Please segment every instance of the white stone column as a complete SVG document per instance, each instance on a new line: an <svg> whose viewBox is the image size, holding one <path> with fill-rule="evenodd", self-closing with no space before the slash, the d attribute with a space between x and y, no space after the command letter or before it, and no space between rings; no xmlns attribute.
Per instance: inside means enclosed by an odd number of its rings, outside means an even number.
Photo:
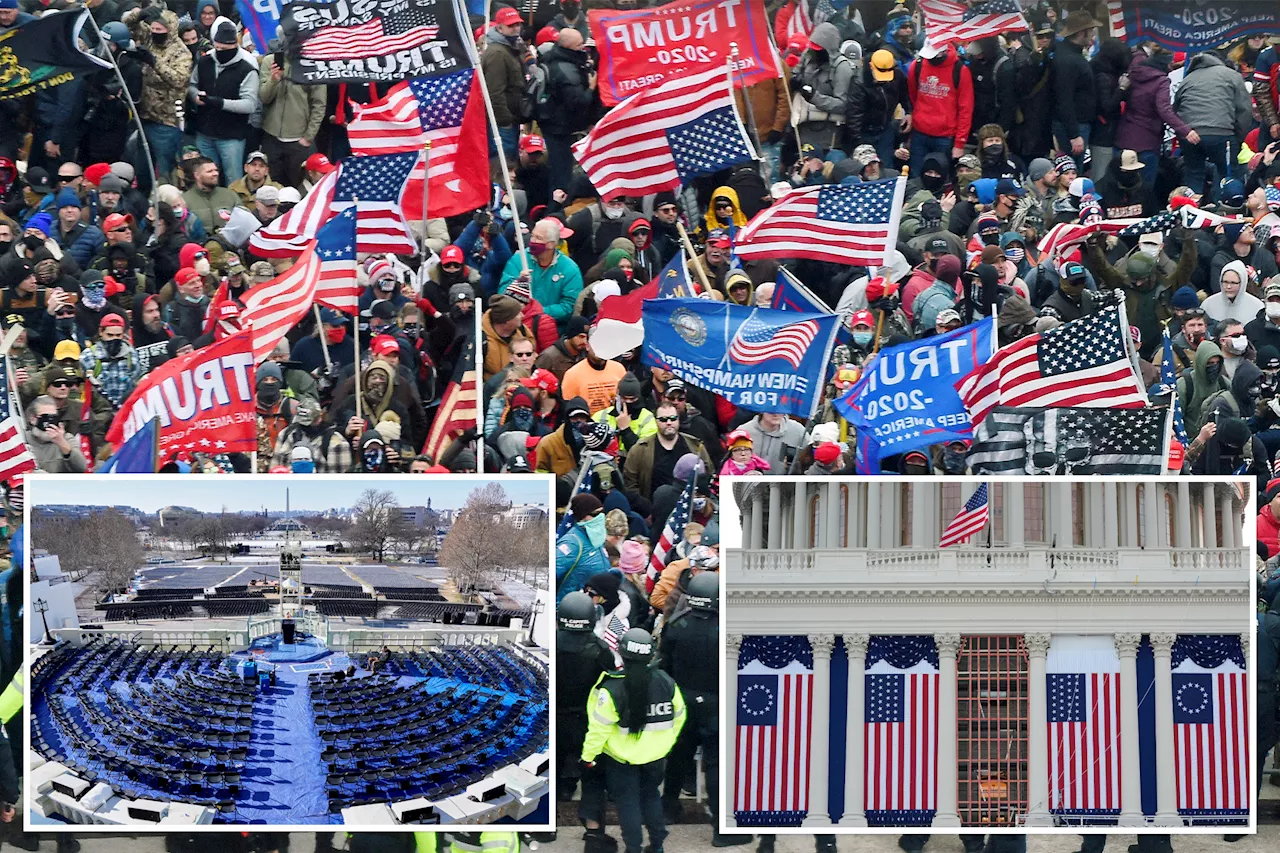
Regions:
<svg viewBox="0 0 1280 853"><path fill-rule="evenodd" d="M1121 714L1120 719L1120 754L1122 771L1121 778L1121 812L1118 826L1133 827L1145 826L1141 805L1141 784L1140 775L1136 770L1140 767L1138 693L1136 669L1136 656L1141 640L1141 634L1133 633L1114 634L1113 639L1120 663Z"/></svg>
<svg viewBox="0 0 1280 853"><path fill-rule="evenodd" d="M1054 482L1046 484L1046 489L1052 489L1054 493L1054 505L1052 518L1057 535L1056 543L1058 548L1069 548L1074 546L1073 504L1072 497L1072 483ZM1087 529L1088 525L1086 515L1086 538L1088 533Z"/></svg>
<svg viewBox="0 0 1280 853"><path fill-rule="evenodd" d="M767 546L770 550L780 549L782 545L782 483L770 483L769 488L769 508Z"/></svg>
<svg viewBox="0 0 1280 853"><path fill-rule="evenodd" d="M866 533L866 547L870 550L879 550L882 546L881 532L882 528L881 517L881 496L882 486L879 482L871 481L866 484L867 494Z"/></svg>
<svg viewBox="0 0 1280 853"><path fill-rule="evenodd" d="M1181 548L1195 547L1196 543L1193 538L1191 522L1192 514L1190 483L1180 480L1177 485L1177 493L1175 517L1177 521L1176 540L1174 544Z"/></svg>
<svg viewBox="0 0 1280 853"><path fill-rule="evenodd" d="M1154 696L1156 715L1156 731L1157 765L1156 770L1157 792L1157 811L1154 822L1155 826L1172 827L1183 826L1177 811L1174 771L1175 761L1171 659L1171 649L1177 637L1176 633L1152 633L1150 639L1153 647L1155 663Z"/></svg>
<svg viewBox="0 0 1280 853"><path fill-rule="evenodd" d="M808 799L808 813L801 824L806 827L826 827L832 825L829 809L828 781L830 756L830 665L835 635L826 634L808 635L813 652L814 670L814 682L812 720L812 735L809 746L810 772Z"/></svg>
<svg viewBox="0 0 1280 853"><path fill-rule="evenodd" d="M1202 484L1203 494L1203 548L1218 548L1217 535L1217 507L1215 486L1211 483Z"/></svg>
<svg viewBox="0 0 1280 853"><path fill-rule="evenodd" d="M957 656L961 641L960 634L935 634L935 640L939 656L939 704L937 803L937 811L931 827L960 827L961 823L958 813L957 744L957 714L956 695L958 671L957 666Z"/></svg>
<svg viewBox="0 0 1280 853"><path fill-rule="evenodd" d="M1119 499L1122 503L1121 514L1123 518L1122 541L1125 547L1136 548L1139 544L1139 534L1137 496L1137 484L1125 483L1119 486Z"/></svg>
<svg viewBox="0 0 1280 853"><path fill-rule="evenodd" d="M824 534L825 548L841 548L840 535L844 523L848 523L840 509L840 483L833 479L826 482L821 499L825 522L823 526Z"/></svg>
<svg viewBox="0 0 1280 853"><path fill-rule="evenodd" d="M1029 684L1028 761L1029 793L1027 825L1035 827L1053 826L1054 821L1048 810L1049 802L1048 746L1047 723L1047 653L1050 647L1051 635L1046 633L1026 634L1024 640L1029 656Z"/></svg>
<svg viewBox="0 0 1280 853"><path fill-rule="evenodd" d="M1119 548L1119 528L1123 515L1117 500L1118 484L1114 482L1106 482L1101 485L1103 507L1102 526L1103 547L1114 549Z"/></svg>
<svg viewBox="0 0 1280 853"><path fill-rule="evenodd" d="M1005 524L1005 539L1010 548L1019 549L1025 547L1025 491L1023 482L1003 482L999 487L1003 489L1003 508Z"/></svg>
<svg viewBox="0 0 1280 853"><path fill-rule="evenodd" d="M837 825L849 827L867 827L865 812L864 768L865 764L865 668L869 634L844 634L844 642L849 658L847 698L846 753L843 814Z"/></svg>
<svg viewBox="0 0 1280 853"><path fill-rule="evenodd" d="M1160 522L1160 517L1164 509L1162 501L1163 494L1163 486L1159 483L1148 481L1142 485L1143 493L1143 528L1145 537L1142 542L1143 547L1148 549L1165 547L1166 543L1161 535L1162 529Z"/></svg>
<svg viewBox="0 0 1280 853"><path fill-rule="evenodd" d="M1222 525L1222 535L1221 548L1230 549L1238 547L1241 533L1240 526L1236 516L1235 503L1234 497L1229 495L1222 501L1220 509Z"/></svg>
<svg viewBox="0 0 1280 853"><path fill-rule="evenodd" d="M808 535L809 525L808 490L807 484L803 482L793 482L790 487L793 493L792 519L793 523L792 542L792 550L803 550L809 547Z"/></svg>
<svg viewBox="0 0 1280 853"><path fill-rule="evenodd" d="M740 504L740 519L742 532L743 544L744 549L750 549L754 547L750 536L752 517L755 510L755 505L754 500Z"/></svg>
<svg viewBox="0 0 1280 853"><path fill-rule="evenodd" d="M911 520L910 535L912 548L924 548L932 546L927 532L928 508L925 492L930 488L930 484L918 482L913 482L906 487L910 489Z"/></svg>
<svg viewBox="0 0 1280 853"><path fill-rule="evenodd" d="M1087 502L1085 518L1085 540L1083 544L1087 547L1104 547L1107 505L1104 499L1105 492L1101 483L1093 483L1086 486L1085 497Z"/></svg>
<svg viewBox="0 0 1280 853"><path fill-rule="evenodd" d="M750 521L750 530L749 547L753 549L762 549L765 543L764 536L765 500L763 490L758 490L752 503L752 511Z"/></svg>
<svg viewBox="0 0 1280 853"><path fill-rule="evenodd" d="M734 825L734 808L738 772L736 749L737 744L738 692L737 679L741 646L744 638L742 634L730 634L726 637L727 652L725 694L729 703L729 711L726 722L727 730L725 741L727 747L722 766L725 770L725 784L720 785L725 808L721 809L721 804L714 804L726 818L726 825Z"/></svg>

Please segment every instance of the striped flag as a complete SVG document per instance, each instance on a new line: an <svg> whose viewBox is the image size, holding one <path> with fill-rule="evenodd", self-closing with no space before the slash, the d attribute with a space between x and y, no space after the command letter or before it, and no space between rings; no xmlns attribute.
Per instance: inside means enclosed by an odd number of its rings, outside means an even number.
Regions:
<svg viewBox="0 0 1280 853"><path fill-rule="evenodd" d="M787 42L792 37L797 34L809 36L815 25L808 10L806 0L793 0L793 10L786 27Z"/></svg>
<svg viewBox="0 0 1280 853"><path fill-rule="evenodd" d="M646 575L646 591L651 593L659 577L666 566L667 558L673 548L683 540L685 528L690 520L696 485L696 478L691 477L672 511L668 516L663 531L651 553L649 566Z"/></svg>
<svg viewBox="0 0 1280 853"><path fill-rule="evenodd" d="M0 482L7 482L15 477L37 469L35 460L24 440L17 416L10 416L0 422Z"/></svg>
<svg viewBox="0 0 1280 853"><path fill-rule="evenodd" d="M986 525L989 515L988 485L984 482L978 486L957 515L942 533L939 546L947 547L967 541Z"/></svg>
<svg viewBox="0 0 1280 853"><path fill-rule="evenodd" d="M409 176L421 160L421 152L413 151L386 155L353 157L343 160L335 171L325 176L299 204L282 217L255 232L249 239L253 253L263 257L293 257L304 251L323 225L335 214L350 207L356 208L357 238L356 251L362 253L415 254L419 249L405 219L404 203Z"/></svg>
<svg viewBox="0 0 1280 853"><path fill-rule="evenodd" d="M1024 31L1029 28L1017 0L990 0L972 5L950 0L920 0L919 8L926 20L928 40L936 46L974 41L1008 32Z"/></svg>
<svg viewBox="0 0 1280 853"><path fill-rule="evenodd" d="M1122 41L1126 39L1126 26L1124 16L1123 3L1118 0L1108 0L1107 4L1109 21L1111 29L1111 37Z"/></svg>
<svg viewBox="0 0 1280 853"><path fill-rule="evenodd" d="M566 506L565 511L557 528L556 533L557 540L569 532L576 520L570 506ZM570 497L570 501L579 494L590 492L594 486L595 476L593 471L588 470L574 489Z"/></svg>
<svg viewBox="0 0 1280 853"><path fill-rule="evenodd" d="M362 290L357 279L355 246L356 242L356 220L354 208L347 208L322 227L316 237L316 252L319 258L319 276L314 295L315 301L339 311L354 315L358 309L358 303Z"/></svg>
<svg viewBox="0 0 1280 853"><path fill-rule="evenodd" d="M248 291L244 298L244 309L240 317L243 328L252 328L254 363L260 363L268 357L276 345L310 309L315 300L321 264L314 242L286 272L269 281L255 286Z"/></svg>
<svg viewBox="0 0 1280 853"><path fill-rule="evenodd" d="M1145 390L1130 351L1132 344L1123 304L1076 320L1045 332L1030 335L998 350L993 357L955 385L975 425L980 425L995 406L1016 407L1139 408L1147 405Z"/></svg>
<svg viewBox="0 0 1280 853"><path fill-rule="evenodd" d="M656 87L624 100L601 120L584 139L573 145L574 155L604 200L620 195L639 196L677 188L696 177L710 174L753 159L754 153L739 116L724 68L669 79Z"/></svg>
<svg viewBox="0 0 1280 853"><path fill-rule="evenodd" d="M1119 658L1109 638L1089 637L1055 637L1046 663L1049 791L1049 811L1056 814L1099 816L1119 813L1122 770Z"/></svg>
<svg viewBox="0 0 1280 853"><path fill-rule="evenodd" d="M458 359L454 371L454 376L443 394L422 450L424 455L436 462L454 439L464 432L475 428L477 424L477 389L475 363L475 346L473 337L468 337L466 345Z"/></svg>
<svg viewBox="0 0 1280 853"><path fill-rule="evenodd" d="M869 825L928 825L937 809L938 762L939 673L936 649L931 637L895 636L873 636L869 642L865 680L865 809Z"/></svg>
<svg viewBox="0 0 1280 853"><path fill-rule="evenodd" d="M1160 475L1164 473L1164 462L1167 457L1168 410L1156 408L1076 408L1022 409L997 407L975 428L974 439L966 460L971 472L978 475L1021 474L1043 475L1066 474Z"/></svg>
<svg viewBox="0 0 1280 853"><path fill-rule="evenodd" d="M750 365L760 364L773 359L783 359L798 370L806 352L821 331L817 321L789 322L785 319L779 320L773 310L756 308L737 330L727 350L728 357L741 364ZM775 316L762 316L762 312L767 314Z"/></svg>
<svg viewBox="0 0 1280 853"><path fill-rule="evenodd" d="M1180 635L1173 649L1173 715L1175 748L1173 776L1176 780L1178 812L1185 816L1247 816L1251 795L1250 766L1254 758L1248 724L1249 693L1241 646L1237 637Z"/></svg>
<svg viewBox="0 0 1280 853"><path fill-rule="evenodd" d="M902 177L849 185L824 185L794 189L758 214L736 234L734 252L742 260L761 258L805 258L842 264L879 267L889 265L896 246L906 178Z"/></svg>
<svg viewBox="0 0 1280 853"><path fill-rule="evenodd" d="M1176 211L1166 210L1124 228L1117 232L1117 236L1124 238L1135 237L1151 233L1169 231L1179 223L1179 215Z"/></svg>
<svg viewBox="0 0 1280 853"><path fill-rule="evenodd" d="M1185 205L1179 208L1184 226L1195 229L1218 226L1225 223L1238 222L1247 222L1252 221L1229 217L1224 217L1191 205Z"/></svg>
<svg viewBox="0 0 1280 853"><path fill-rule="evenodd" d="M1084 243L1088 237L1095 233L1119 234L1146 221L1135 217L1123 219L1102 220L1086 225L1074 222L1058 223L1039 241L1038 248L1042 255L1050 256L1059 255L1070 247Z"/></svg>
<svg viewBox="0 0 1280 853"><path fill-rule="evenodd" d="M799 825L799 820L808 809L809 750L812 727L814 682L811 664L793 660L780 668L768 668L761 662L754 662L739 675L736 719L737 759L734 810L737 814L762 812L770 825ZM767 643L788 638L756 638L751 641Z"/></svg>
<svg viewBox="0 0 1280 853"><path fill-rule="evenodd" d="M365 56L380 56L419 47L435 39L439 32L439 27L433 15L426 13L413 4L401 13L379 17L359 25L347 27L331 26L318 29L303 42L300 51L302 58L314 60L339 60Z"/></svg>
<svg viewBox="0 0 1280 853"><path fill-rule="evenodd" d="M404 204L406 218L414 222L422 218L423 174L429 178L429 216L436 217L452 216L485 206L490 186L485 136L485 111L478 78L470 68L447 75L412 79L393 86L379 102L354 108L354 117L346 127L354 155L369 156L420 151L427 142L431 145L426 163L419 161L410 173Z"/></svg>
<svg viewBox="0 0 1280 853"><path fill-rule="evenodd" d="M1174 356L1169 331L1167 325L1163 328L1163 345L1161 369L1161 384L1166 392L1170 394L1172 411L1172 423L1174 437L1186 448L1190 443L1185 427L1181 403L1178 397L1176 386L1177 379L1174 366Z"/></svg>

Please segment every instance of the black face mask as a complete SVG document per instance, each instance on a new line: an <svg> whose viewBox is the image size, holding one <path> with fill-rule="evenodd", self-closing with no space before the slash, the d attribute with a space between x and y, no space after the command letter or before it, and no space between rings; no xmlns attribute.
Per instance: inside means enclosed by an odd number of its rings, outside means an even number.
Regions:
<svg viewBox="0 0 1280 853"><path fill-rule="evenodd" d="M958 475L964 473L966 455L964 450L955 451L948 448L943 450L942 466L948 474Z"/></svg>
<svg viewBox="0 0 1280 853"><path fill-rule="evenodd" d="M152 32L152 44L156 47L162 47L166 44L169 37L169 33L158 33Z"/></svg>
<svg viewBox="0 0 1280 853"><path fill-rule="evenodd" d="M216 60L219 64L226 64L234 59L238 52L238 48L230 48L232 49L219 50L215 50L214 53Z"/></svg>
<svg viewBox="0 0 1280 853"><path fill-rule="evenodd" d="M58 318L56 321L56 325L59 332L68 333L68 334L74 331L75 325L75 320L72 316L68 318Z"/></svg>
<svg viewBox="0 0 1280 853"><path fill-rule="evenodd" d="M12 245L12 241L9 241L0 241L0 255L7 253L10 249Z"/></svg>
<svg viewBox="0 0 1280 853"><path fill-rule="evenodd" d="M123 339L116 339L103 342L105 350L109 358L115 358L119 357L121 351L124 343Z"/></svg>
<svg viewBox="0 0 1280 853"><path fill-rule="evenodd" d="M626 403L625 407L629 415L633 418L638 417L643 407L641 402L639 401L632 403Z"/></svg>
<svg viewBox="0 0 1280 853"><path fill-rule="evenodd" d="M945 180L944 176L924 173L921 178L921 183L923 188L931 193L937 193L941 191L944 186Z"/></svg>
<svg viewBox="0 0 1280 853"><path fill-rule="evenodd" d="M940 65L946 61L947 57L947 53L945 52L937 56L931 58L927 61L934 65Z"/></svg>
<svg viewBox="0 0 1280 853"><path fill-rule="evenodd" d="M1221 364L1215 363L1210 363L1205 365L1205 370L1207 377L1211 380L1216 380L1221 374L1222 369Z"/></svg>
<svg viewBox="0 0 1280 853"><path fill-rule="evenodd" d="M262 402L268 405L274 404L281 396L281 390L279 385L275 384L265 384L258 387L257 392L258 399Z"/></svg>
<svg viewBox="0 0 1280 853"><path fill-rule="evenodd" d="M404 334L411 339L417 339L421 332L421 327L416 324L407 324L401 328Z"/></svg>
<svg viewBox="0 0 1280 853"><path fill-rule="evenodd" d="M1002 163L1005 158L1003 145L987 147L982 149L982 159L985 163L992 164Z"/></svg>
<svg viewBox="0 0 1280 853"><path fill-rule="evenodd" d="M566 19L574 17L580 11L580 5L577 3L570 3L566 2L561 4L561 9Z"/></svg>

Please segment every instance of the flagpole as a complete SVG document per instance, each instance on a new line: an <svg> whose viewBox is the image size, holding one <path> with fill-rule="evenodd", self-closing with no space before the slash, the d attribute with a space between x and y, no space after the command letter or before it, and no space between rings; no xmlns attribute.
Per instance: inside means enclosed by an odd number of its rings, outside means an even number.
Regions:
<svg viewBox="0 0 1280 853"><path fill-rule="evenodd" d="M330 371L332 367L331 357L328 349L327 340L324 330L319 303L313 302L313 308L316 324L316 328L319 333L319 338L321 343L326 372Z"/></svg>
<svg viewBox="0 0 1280 853"><path fill-rule="evenodd" d="M698 261L692 245L689 239L687 232L682 223L677 220L677 228L684 250L687 252L689 260L695 268L699 279L703 286L704 292L709 293L712 291L706 272Z"/></svg>
<svg viewBox="0 0 1280 853"><path fill-rule="evenodd" d="M427 240L428 230L429 175L429 166L431 147L431 142L428 138L423 144L423 154L422 152L424 170L423 181L422 206L423 210L422 218L423 232L420 254L421 265L425 267L429 253Z"/></svg>
<svg viewBox="0 0 1280 853"><path fill-rule="evenodd" d="M92 14L88 14L87 17L110 61L113 70L121 88L121 92L128 105L133 117L150 173L153 177L151 181L151 203L155 203L157 196L158 187L161 182L156 172L155 164L143 124L139 112L121 72L115 57L110 48L105 43L110 40L105 38Z"/></svg>
<svg viewBox="0 0 1280 853"><path fill-rule="evenodd" d="M757 148L759 141L759 134L753 107L744 81L741 91L750 130L749 139L751 150L759 157L759 152ZM736 61L739 55L739 50L736 42L730 42L730 57L726 62L729 79L730 96L732 96L735 90L734 76ZM742 74L737 73L740 83Z"/></svg>
<svg viewBox="0 0 1280 853"><path fill-rule="evenodd" d="M359 326L361 313L357 305L357 310L353 325L353 346L354 350L353 369L353 376L355 400L355 415L363 420L363 409L360 378L361 358L359 336ZM352 201L358 213L358 198L353 196Z"/></svg>

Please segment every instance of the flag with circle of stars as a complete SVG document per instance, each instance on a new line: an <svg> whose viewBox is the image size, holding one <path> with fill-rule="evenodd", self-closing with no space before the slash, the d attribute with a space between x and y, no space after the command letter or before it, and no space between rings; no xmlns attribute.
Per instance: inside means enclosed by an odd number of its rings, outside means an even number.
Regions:
<svg viewBox="0 0 1280 853"><path fill-rule="evenodd" d="M1173 673L1174 723L1212 723L1214 719L1212 696L1213 689L1212 685L1213 675L1209 673Z"/></svg>
<svg viewBox="0 0 1280 853"><path fill-rule="evenodd" d="M335 213L352 206L356 207L357 252L412 254L417 253L417 245L401 211L404 189L411 173L421 156L418 151L374 156L350 157L342 162L331 205Z"/></svg>
<svg viewBox="0 0 1280 853"><path fill-rule="evenodd" d="M732 108L727 106L705 113L690 121L667 130L666 134L676 168L682 182L687 184L692 178L713 173L753 158L741 129L741 125Z"/></svg>
<svg viewBox="0 0 1280 853"><path fill-rule="evenodd" d="M778 675L740 675L738 679L739 695L740 699L738 709L738 725L765 726L773 726L777 724L778 701Z"/></svg>
<svg viewBox="0 0 1280 853"><path fill-rule="evenodd" d="M316 237L317 242L316 251L320 259L320 270L315 297L316 301L340 311L351 313L356 311L361 290L358 282L356 268L356 243L357 237L356 210L353 205L340 212L321 228Z"/></svg>

